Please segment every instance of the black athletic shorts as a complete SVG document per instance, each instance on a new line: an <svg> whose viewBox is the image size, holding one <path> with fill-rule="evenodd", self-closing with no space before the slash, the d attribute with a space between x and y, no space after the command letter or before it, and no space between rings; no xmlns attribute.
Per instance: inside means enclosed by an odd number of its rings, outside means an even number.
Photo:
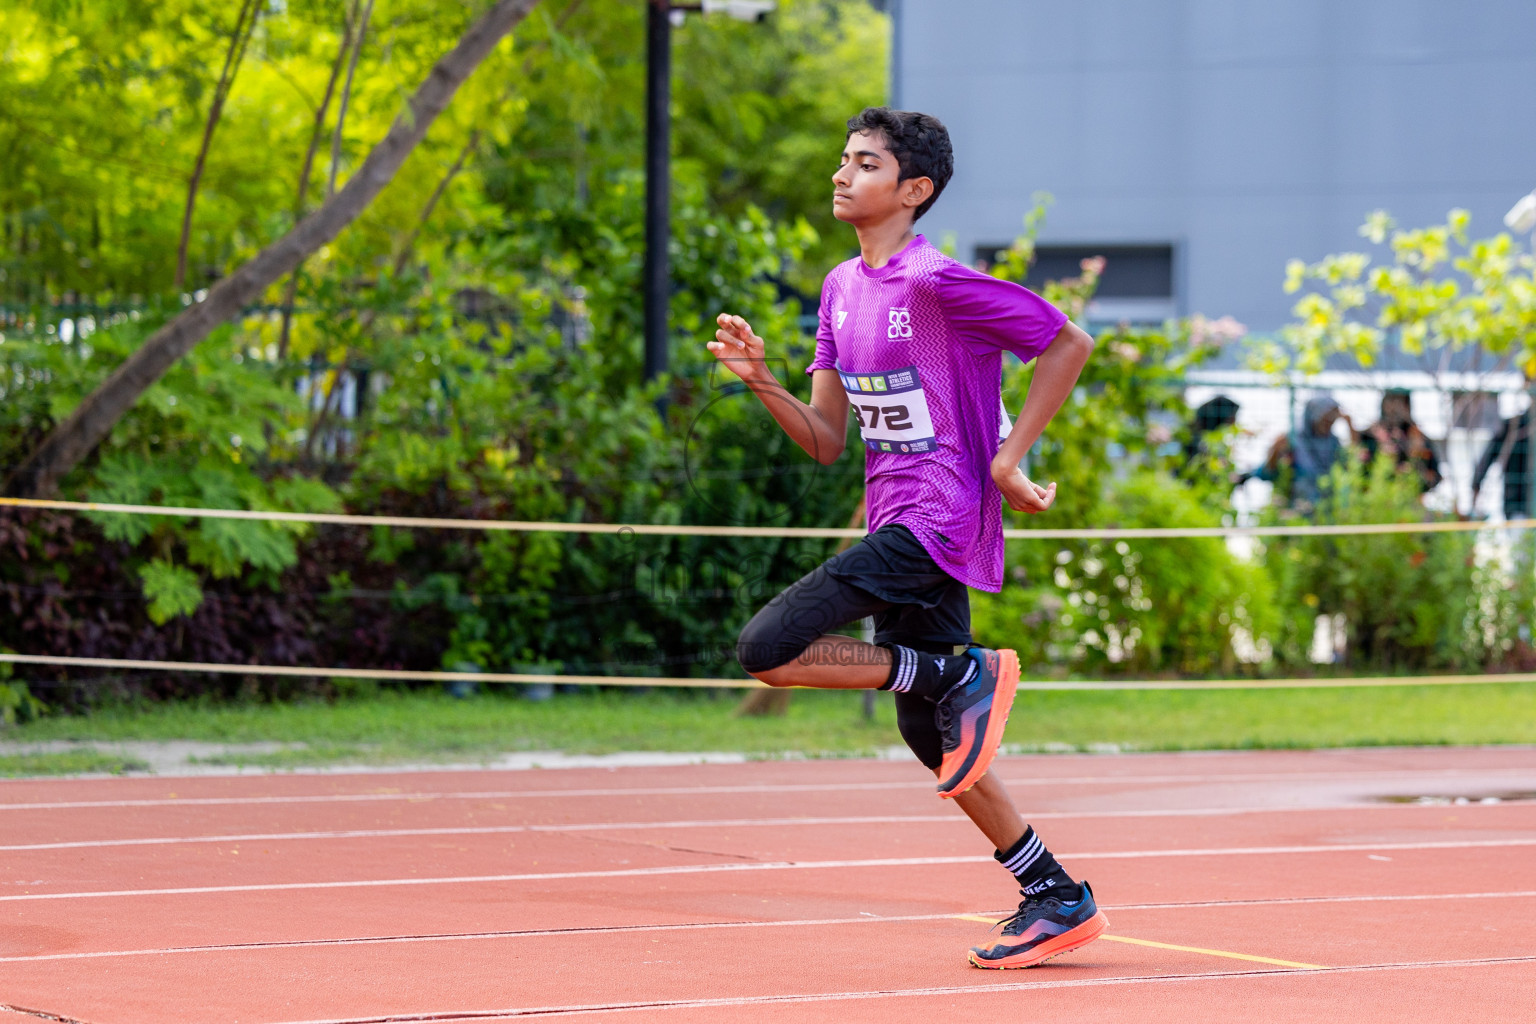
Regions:
<svg viewBox="0 0 1536 1024"><path fill-rule="evenodd" d="M933 654L950 654L971 643L969 594L966 586L944 572L905 526L884 526L847 550L833 557L771 600L743 629L737 644L738 660L749 673L763 672L796 660L817 637L873 616L876 644L898 644ZM942 758L939 734L933 719L934 705L930 700L907 693L895 693L898 726L906 743L929 769L939 768Z"/></svg>

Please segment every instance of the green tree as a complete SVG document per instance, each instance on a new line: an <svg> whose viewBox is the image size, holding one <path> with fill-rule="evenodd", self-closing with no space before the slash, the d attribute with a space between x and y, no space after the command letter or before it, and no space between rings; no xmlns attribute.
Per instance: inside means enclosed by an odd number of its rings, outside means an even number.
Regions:
<svg viewBox="0 0 1536 1024"><path fill-rule="evenodd" d="M383 190L457 89L537 0L502 0L469 28L456 46L438 62L386 134L342 190L284 236L215 284L208 294L146 339L99 387L86 396L10 476L7 489L25 495L52 493L65 475L99 443L144 391L220 324L227 322L280 278L341 231Z"/></svg>
<svg viewBox="0 0 1536 1024"><path fill-rule="evenodd" d="M1254 362L1268 372L1319 373L1330 354L1348 354L1368 368L1390 337L1409 355L1477 348L1499 366L1517 368L1529 379L1536 378L1536 260L1506 233L1473 240L1468 233L1470 218L1465 210L1451 210L1445 224L1418 229L1398 229L1385 211L1371 213L1359 233L1376 246L1387 245L1393 262L1373 265L1372 255L1360 252L1335 253L1313 264L1293 259L1286 268L1285 290L1291 294L1309 288L1292 309L1298 320L1282 331L1283 344L1274 341L1257 350Z"/></svg>
<svg viewBox="0 0 1536 1024"><path fill-rule="evenodd" d="M804 189L839 142L850 82L876 94L885 75L850 71L851 46L868 44L883 61L883 21L860 1L788 3L766 27L695 18L679 36L678 99L719 122L693 136L680 118L674 224L673 376L653 387L640 386L638 279L642 254L639 8L614 0L567 0L533 12L512 46L495 50L399 168L394 184L289 277L272 277L128 405L96 448L59 481L68 495L106 500L600 521L845 524L862 487L858 452L832 469L816 466L773 431L756 403L714 377L703 344L718 309L739 309L776 340L791 388L805 390L803 310L779 283L836 256L845 227L823 239L808 222L829 223L824 193ZM42 596L0 642L109 655L396 665L559 663L602 671L716 674L731 666L727 639L762 598L829 551L827 542L439 534L292 529L262 523L24 515L0 517L27 556L0 565L0 585ZM0 464L18 465L121 365L185 312L171 285L189 184L230 40L230 22L184 6L100 12L40 3L25 5L27 60L0 67L0 100L20 97L64 139L119 138L115 164L40 144L11 154L19 177L0 185L13 224L45 224L52 235L9 236L0 342ZM412 1L331 2L263 9L208 146L188 242L188 288L221 287L304 211L323 206L333 173L344 196L399 107L399 83L421 79L474 5L453 14ZM71 266L65 247L95 223L101 244ZM543 144L585 122L587 149ZM107 39L132 34L138 58L119 62ZM742 127L717 74L741 84ZM0 134L29 135L1 101ZM189 693L211 684L188 677L153 693ZM113 112L112 132L93 132L93 110ZM146 150L166 161L151 173L139 160ZM729 147L700 139L743 130ZM707 55L709 76L688 70Z"/></svg>
<svg viewBox="0 0 1536 1024"><path fill-rule="evenodd" d="M850 233L831 214L830 185L846 119L864 107L885 101L888 21L864 0L785 0L763 24L744 24L727 17L690 15L674 36L674 178L680 188L704 188L703 201L709 207L738 217L754 206L781 223L807 222L818 232L799 263L780 270L803 294L818 294L822 276L854 250ZM569 22L562 45L536 60L530 70L527 109L506 140L492 142L484 169L488 195L509 208L538 207L591 197L616 175L642 166L644 147L644 6L620 0L588 0Z"/></svg>

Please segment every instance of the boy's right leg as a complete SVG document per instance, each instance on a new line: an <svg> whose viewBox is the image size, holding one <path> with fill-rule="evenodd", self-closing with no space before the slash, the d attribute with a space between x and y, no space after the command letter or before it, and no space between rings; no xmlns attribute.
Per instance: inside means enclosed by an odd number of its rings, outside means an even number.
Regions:
<svg viewBox="0 0 1536 1024"><path fill-rule="evenodd" d="M888 649L831 632L891 607L891 603L834 576L825 563L775 597L751 619L737 642L737 659L749 674L771 686L800 686L835 689L877 689L886 683L892 673L893 653Z"/></svg>
<svg viewBox="0 0 1536 1024"><path fill-rule="evenodd" d="M867 540L826 562L776 596L753 617L741 633L737 646L738 661L749 674L769 685L837 689L891 689L924 699L930 716L935 704L951 687L973 675L971 658L931 655L903 647L879 646L832 632L891 608L896 603L873 594L843 577L856 576L861 561L879 560L879 552L864 550Z"/></svg>

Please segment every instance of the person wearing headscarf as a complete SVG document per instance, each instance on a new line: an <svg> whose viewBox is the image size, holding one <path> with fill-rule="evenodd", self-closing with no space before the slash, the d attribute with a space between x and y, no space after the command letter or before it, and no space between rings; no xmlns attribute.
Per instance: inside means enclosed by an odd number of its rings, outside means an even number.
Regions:
<svg viewBox="0 0 1536 1024"><path fill-rule="evenodd" d="M1348 416L1343 413L1337 401L1327 394L1310 398L1305 406L1300 429L1277 439L1263 464L1252 476L1272 482L1279 482L1288 468L1290 477L1290 503L1313 505L1317 500L1322 479L1328 475L1344 453L1344 445L1333 433L1333 425L1341 419L1350 430L1351 440L1357 440L1359 436Z"/></svg>

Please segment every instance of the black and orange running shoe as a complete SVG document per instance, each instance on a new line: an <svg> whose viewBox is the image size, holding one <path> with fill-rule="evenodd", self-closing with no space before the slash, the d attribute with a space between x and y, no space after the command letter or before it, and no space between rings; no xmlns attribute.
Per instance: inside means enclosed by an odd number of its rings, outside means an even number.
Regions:
<svg viewBox="0 0 1536 1024"><path fill-rule="evenodd" d="M937 791L941 797L952 798L966 792L987 770L997 753L1019 681L1018 659L1015 651L972 647L965 652L978 663L978 670L969 680L955 685L936 702L935 721L941 735L942 760Z"/></svg>
<svg viewBox="0 0 1536 1024"><path fill-rule="evenodd" d="M999 923L1003 926L1000 940L988 948L972 947L968 960L973 966L990 969L1013 969L1037 966L1052 958L1079 948L1099 937L1107 926L1107 917L1097 908L1088 883L1082 882L1076 903L1064 903L1056 897L1041 898L1026 896L1015 914Z"/></svg>

